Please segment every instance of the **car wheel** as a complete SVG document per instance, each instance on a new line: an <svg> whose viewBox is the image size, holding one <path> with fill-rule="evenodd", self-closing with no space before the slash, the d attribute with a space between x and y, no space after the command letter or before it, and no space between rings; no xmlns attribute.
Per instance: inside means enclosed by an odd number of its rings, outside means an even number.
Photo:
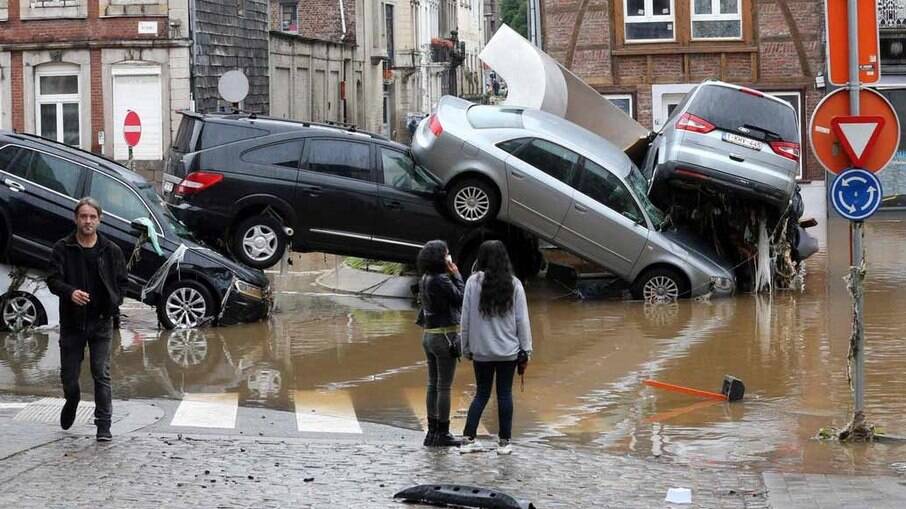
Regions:
<svg viewBox="0 0 906 509"><path fill-rule="evenodd" d="M286 240L281 223L274 217L260 215L247 218L240 223L233 233L231 249L242 263L251 267L262 269L268 268L278 263L286 248Z"/></svg>
<svg viewBox="0 0 906 509"><path fill-rule="evenodd" d="M2 298L2 309L0 309L0 318L2 318L2 327L6 330L14 332L20 331L32 327L37 327L46 324L46 313L42 305L35 296L22 292L15 292Z"/></svg>
<svg viewBox="0 0 906 509"><path fill-rule="evenodd" d="M680 298L687 296L688 291L685 280L679 272L673 269L665 268L655 268L640 275L632 286L631 291L634 298L643 300L650 303L667 303L674 302Z"/></svg>
<svg viewBox="0 0 906 509"><path fill-rule="evenodd" d="M478 246L466 250L458 256L457 265L461 275L464 279L468 279L472 272L472 268L476 260L477 260Z"/></svg>
<svg viewBox="0 0 906 509"><path fill-rule="evenodd" d="M473 226L482 224L497 216L499 205L499 200L493 186L483 179L475 178L466 178L455 183L448 193L447 204L449 210L458 222Z"/></svg>
<svg viewBox="0 0 906 509"><path fill-rule="evenodd" d="M184 329L197 327L208 321L215 314L215 304L210 292L204 285L192 280L185 280L172 283L165 289L157 306L158 318L166 329Z"/></svg>

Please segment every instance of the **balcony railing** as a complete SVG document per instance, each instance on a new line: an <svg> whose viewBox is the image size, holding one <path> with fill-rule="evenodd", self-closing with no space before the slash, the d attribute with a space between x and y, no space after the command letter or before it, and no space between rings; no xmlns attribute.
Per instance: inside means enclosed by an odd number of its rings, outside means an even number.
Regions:
<svg viewBox="0 0 906 509"><path fill-rule="evenodd" d="M879 29L884 30L906 29L906 0L878 0L878 7Z"/></svg>

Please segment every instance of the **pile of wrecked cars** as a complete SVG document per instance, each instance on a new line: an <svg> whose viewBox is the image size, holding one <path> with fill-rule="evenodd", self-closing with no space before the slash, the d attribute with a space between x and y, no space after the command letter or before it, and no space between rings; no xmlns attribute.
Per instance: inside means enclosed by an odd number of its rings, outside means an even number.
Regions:
<svg viewBox="0 0 906 509"><path fill-rule="evenodd" d="M156 307L159 321L165 328L192 328L208 323L225 324L262 319L269 313L272 299L269 281L261 271L243 266L196 242L192 234L173 216L151 184L139 175L114 162L91 153L32 135L0 131L0 254L7 265L1 265L0 317L4 328L17 329L54 324L57 311L56 297L48 293L41 276L50 259L53 243L74 231L74 205L84 196L96 196L104 209L99 232L119 245L128 261L129 281L126 296Z"/></svg>

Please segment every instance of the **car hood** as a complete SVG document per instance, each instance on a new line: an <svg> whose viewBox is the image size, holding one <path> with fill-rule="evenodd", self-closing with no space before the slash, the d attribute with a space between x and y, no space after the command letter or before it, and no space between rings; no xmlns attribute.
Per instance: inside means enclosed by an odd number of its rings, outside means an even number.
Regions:
<svg viewBox="0 0 906 509"><path fill-rule="evenodd" d="M269 281L263 271L247 267L201 244L187 240L182 241L190 249L186 254L191 253L196 259L191 262L211 268L216 268L220 267L225 268L235 275L239 279L245 282L264 288L268 287Z"/></svg>
<svg viewBox="0 0 906 509"><path fill-rule="evenodd" d="M665 237L689 251L693 252L717 266L722 268L733 275L733 268L731 264L717 253L713 247L694 234L688 231L680 229L675 229L659 232Z"/></svg>

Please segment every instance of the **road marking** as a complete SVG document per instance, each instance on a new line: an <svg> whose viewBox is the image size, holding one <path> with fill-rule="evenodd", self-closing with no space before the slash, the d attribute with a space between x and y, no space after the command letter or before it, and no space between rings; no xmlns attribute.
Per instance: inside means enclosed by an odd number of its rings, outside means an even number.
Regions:
<svg viewBox="0 0 906 509"><path fill-rule="evenodd" d="M238 393L221 393L215 394L193 393L186 393L176 411L170 424L172 426L200 427L205 428L220 428L231 429L235 427L238 409Z"/></svg>
<svg viewBox="0 0 906 509"><path fill-rule="evenodd" d="M7 409L20 409L24 408L29 404L27 403L0 403L0 410Z"/></svg>
<svg viewBox="0 0 906 509"><path fill-rule="evenodd" d="M34 402L28 404L23 408L14 416L13 420L20 421L34 422L52 424L57 424L60 420L60 413L66 401L62 398L43 398ZM88 424L92 421L95 408L94 402L81 401L77 408L74 425L81 425Z"/></svg>
<svg viewBox="0 0 906 509"><path fill-rule="evenodd" d="M346 433L358 434L362 433L350 394L345 391L297 390L294 394L295 411L297 423L297 430L301 432Z"/></svg>
<svg viewBox="0 0 906 509"><path fill-rule="evenodd" d="M457 391L455 388L451 390L451 406L450 427L451 433L457 436L461 434L465 426L468 410L471 403L471 396L460 391ZM427 431L427 420L426 397L425 388L413 387L405 388L405 397L409 404L410 408L419 420L420 426L423 431ZM488 407L486 407L476 431L478 435L491 435L482 420L488 416Z"/></svg>

